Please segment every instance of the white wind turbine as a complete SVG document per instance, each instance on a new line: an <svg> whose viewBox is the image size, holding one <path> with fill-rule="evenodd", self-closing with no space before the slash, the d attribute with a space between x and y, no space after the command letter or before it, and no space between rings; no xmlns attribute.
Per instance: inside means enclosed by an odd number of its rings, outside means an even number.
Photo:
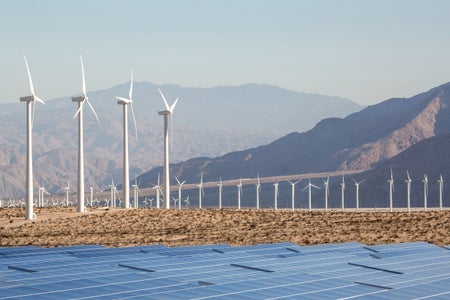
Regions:
<svg viewBox="0 0 450 300"><path fill-rule="evenodd" d="M219 188L219 209L222 209L222 196L223 184L221 176L220 179L218 186Z"/></svg>
<svg viewBox="0 0 450 300"><path fill-rule="evenodd" d="M64 189L66 190L66 206L69 206L69 195L70 187L69 180L67 181L67 185Z"/></svg>
<svg viewBox="0 0 450 300"><path fill-rule="evenodd" d="M110 197L111 207L114 207L115 198L114 187L115 187L114 184L113 179L111 185L107 186L110 187Z"/></svg>
<svg viewBox="0 0 450 300"><path fill-rule="evenodd" d="M240 211L241 207L241 202L242 186L242 181L241 178L238 185L236 185L238 189L238 208Z"/></svg>
<svg viewBox="0 0 450 300"><path fill-rule="evenodd" d="M139 208L139 196L140 192L139 190L139 186L135 177L135 183L132 185L133 189L133 206L135 209Z"/></svg>
<svg viewBox="0 0 450 300"><path fill-rule="evenodd" d="M390 169L390 178L387 182L389 183L389 201L390 212L394 211L393 210L393 200L394 182L392 169Z"/></svg>
<svg viewBox="0 0 450 300"><path fill-rule="evenodd" d="M328 205L329 189L329 178L328 176L326 181L324 181L324 185L325 201L325 211L328 211Z"/></svg>
<svg viewBox="0 0 450 300"><path fill-rule="evenodd" d="M427 211L427 204L428 188L428 174L427 176L425 173L424 178L422 181L424 184L424 210Z"/></svg>
<svg viewBox="0 0 450 300"><path fill-rule="evenodd" d="M344 176L342 173L342 180L340 184L341 188L341 205L342 211L345 211L345 183Z"/></svg>
<svg viewBox="0 0 450 300"><path fill-rule="evenodd" d="M274 209L277 210L278 208L278 204L279 188L279 184L280 183L276 182L272 185L274 185Z"/></svg>
<svg viewBox="0 0 450 300"><path fill-rule="evenodd" d="M407 183L407 209L409 213L411 210L411 203L410 199L411 191L411 184L412 180L410 176L408 169L407 172L407 180L404 181Z"/></svg>
<svg viewBox="0 0 450 300"><path fill-rule="evenodd" d="M259 211L260 207L260 200L261 186L259 174L258 174L257 178L256 191L256 207Z"/></svg>
<svg viewBox="0 0 450 300"><path fill-rule="evenodd" d="M362 180L358 182L352 178L353 182L354 181L356 192L356 210L359 211L359 185L365 181L366 180Z"/></svg>
<svg viewBox="0 0 450 300"><path fill-rule="evenodd" d="M157 185L153 185L155 186L151 189L155 189L156 191L156 199L157 207L159 210L160 206L160 195L161 191L160 180L160 174L158 173Z"/></svg>
<svg viewBox="0 0 450 300"><path fill-rule="evenodd" d="M43 100L36 96L32 80L30 71L26 57L24 54L24 58L27 70L28 77L31 96L21 97L19 101L26 102L27 106L26 110L27 128L27 142L26 146L27 150L26 163L26 189L25 212L25 219L30 220L35 219L35 215L33 211L33 172L32 149L32 130L34 118L35 106L36 101L45 104Z"/></svg>
<svg viewBox="0 0 450 300"><path fill-rule="evenodd" d="M71 98L73 102L78 102L78 109L73 118L76 118L78 115L78 177L77 196L78 200L77 207L77 212L85 212L86 210L84 200L85 193L84 184L84 154L83 131L83 106L85 102L87 103L96 118L98 123L100 122L98 117L93 107L89 102L88 97L86 93L86 89L84 69L83 62L80 54L80 59L82 75L82 96L73 97Z"/></svg>
<svg viewBox="0 0 450 300"><path fill-rule="evenodd" d="M93 204L93 197L94 193L93 192L93 188L94 187L90 186L90 205L92 208Z"/></svg>
<svg viewBox="0 0 450 300"><path fill-rule="evenodd" d="M185 205L185 208L190 208L190 204L189 197L188 195L187 197L184 201Z"/></svg>
<svg viewBox="0 0 450 300"><path fill-rule="evenodd" d="M295 208L295 185L301 181L302 180L298 180L294 182L290 181L288 181L291 185L291 201L292 209L294 212Z"/></svg>
<svg viewBox="0 0 450 300"><path fill-rule="evenodd" d="M185 181L181 182L179 180L176 176L175 178L178 184L178 205L180 210L181 208L181 195L182 187L185 183Z"/></svg>
<svg viewBox="0 0 450 300"><path fill-rule="evenodd" d="M135 130L135 135L137 139L137 128L135 116L133 106L133 100L132 96L133 90L133 73L131 70L131 76L129 94L129 98L116 97L118 104L123 106L123 181L122 186L124 201L124 208L130 208L129 191L129 168L128 145L128 106L130 106Z"/></svg>
<svg viewBox="0 0 450 300"><path fill-rule="evenodd" d="M203 184L203 174L201 174L200 183L197 185L199 189L199 207L201 210L202 206L202 195L204 195Z"/></svg>
<svg viewBox="0 0 450 300"><path fill-rule="evenodd" d="M442 175L440 175L440 177L438 181L437 181L439 184L439 201L440 209L442 212L443 208L443 183L444 183Z"/></svg>
<svg viewBox="0 0 450 300"><path fill-rule="evenodd" d="M321 189L317 186L312 184L310 178L308 184L302 191L302 192L308 189L308 207L309 211L312 211L312 187L319 189Z"/></svg>
<svg viewBox="0 0 450 300"><path fill-rule="evenodd" d="M172 148L173 150L173 112L178 100L178 97L171 106L169 106L164 95L158 87L158 90L164 102L166 110L159 112L159 115L164 115L164 165L163 178L164 192L164 196L166 200L166 208L169 209L170 207L170 190L169 169L169 158L168 131L169 115L170 117L170 124L171 132Z"/></svg>

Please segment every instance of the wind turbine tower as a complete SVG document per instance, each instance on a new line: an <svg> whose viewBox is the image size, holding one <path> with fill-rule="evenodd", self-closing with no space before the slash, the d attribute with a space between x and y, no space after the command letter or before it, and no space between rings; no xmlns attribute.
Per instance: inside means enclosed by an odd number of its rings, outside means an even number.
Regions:
<svg viewBox="0 0 450 300"><path fill-rule="evenodd" d="M427 211L427 204L428 188L428 177L425 173L424 178L422 181L424 184L424 210Z"/></svg>
<svg viewBox="0 0 450 300"><path fill-rule="evenodd" d="M153 188L154 189L156 189L156 195L157 209L161 208L160 207L160 194L161 190L160 185L160 176L158 172L157 186L156 184Z"/></svg>
<svg viewBox="0 0 450 300"><path fill-rule="evenodd" d="M356 190L356 210L359 211L359 185L365 181L363 180L359 182L358 182L353 179L352 180L354 181Z"/></svg>
<svg viewBox="0 0 450 300"><path fill-rule="evenodd" d="M443 178L441 174L440 177L438 181L437 181L439 184L439 201L440 209L442 212L443 208L443 181L444 183Z"/></svg>
<svg viewBox="0 0 450 300"><path fill-rule="evenodd" d="M240 211L241 207L241 202L242 186L242 180L240 180L238 186L237 184L238 192L238 208Z"/></svg>
<svg viewBox="0 0 450 300"><path fill-rule="evenodd" d="M203 174L201 174L200 183L197 185L199 189L199 207L201 210L202 206L202 194L204 194L203 185Z"/></svg>
<svg viewBox="0 0 450 300"><path fill-rule="evenodd" d="M181 196L182 186L184 185L185 181L181 182L179 180L176 176L175 178L178 184L178 205L179 207L177 208L181 209Z"/></svg>
<svg viewBox="0 0 450 300"><path fill-rule="evenodd" d="M135 179L135 184L132 185L133 189L133 206L136 210L137 209L139 205L138 206L139 196L139 188L137 183Z"/></svg>
<svg viewBox="0 0 450 300"><path fill-rule="evenodd" d="M280 183L276 182L272 185L274 185L274 209L276 210L278 209L277 205L278 207L278 199L279 191L278 186L279 188L279 184Z"/></svg>
<svg viewBox="0 0 450 300"><path fill-rule="evenodd" d="M26 102L27 106L26 111L27 126L26 124L27 132L27 142L26 146L27 150L26 161L26 189L25 212L25 220L31 220L35 219L35 215L33 211L33 171L32 148L32 129L34 118L35 106L35 102L37 101L43 104L46 104L43 100L36 96L33 85L30 71L26 57L24 54L24 58L27 70L28 77L30 90L31 95L19 98L21 102Z"/></svg>
<svg viewBox="0 0 450 300"><path fill-rule="evenodd" d="M84 155L83 132L83 104L86 102L89 106L97 120L98 124L100 122L98 117L94 109L90 103L88 97L86 93L86 89L84 69L83 62L80 55L80 59L82 74L82 96L74 97L71 98L73 102L78 102L78 109L73 118L76 118L78 115L78 177L77 196L78 200L77 207L77 212L84 212L86 211L84 198L85 194L84 183Z"/></svg>
<svg viewBox="0 0 450 300"><path fill-rule="evenodd" d="M407 180L405 181L407 184L407 208L408 212L411 212L411 203L410 199L411 191L411 184L412 180L410 176L408 170L407 172Z"/></svg>
<svg viewBox="0 0 450 300"><path fill-rule="evenodd" d="M342 211L345 211L345 184L344 175L342 175L342 180L340 184L341 186L341 205Z"/></svg>
<svg viewBox="0 0 450 300"><path fill-rule="evenodd" d="M295 182L289 181L288 181L291 185L291 203L292 209L294 212L295 208L295 185L301 181L299 180Z"/></svg>
<svg viewBox="0 0 450 300"><path fill-rule="evenodd" d="M66 191L66 206L69 206L69 196L70 186L69 181L68 179L67 185L68 186L64 188Z"/></svg>
<svg viewBox="0 0 450 300"><path fill-rule="evenodd" d="M122 186L124 201L124 208L130 208L129 189L129 171L128 138L128 105L130 106L135 129L135 134L137 139L137 129L133 105L132 92L133 94L133 72L131 72L131 76L129 94L129 98L116 97L118 104L123 106L123 181Z"/></svg>
<svg viewBox="0 0 450 300"><path fill-rule="evenodd" d="M389 183L389 197L390 195L389 202L390 212L393 212L393 198L394 184L393 173L391 168L390 173L390 178L387 182Z"/></svg>
<svg viewBox="0 0 450 300"><path fill-rule="evenodd" d="M172 150L173 148L173 127L172 123L173 117L173 112L178 100L178 97L170 107L164 95L158 87L158 90L164 102L166 110L159 112L159 115L164 115L164 168L163 175L164 195L166 207L168 209L170 209L170 191L169 168L169 139L168 134L169 118L170 116L170 121L172 144Z"/></svg>
<svg viewBox="0 0 450 300"><path fill-rule="evenodd" d="M259 175L259 173L257 177L256 192L256 207L259 211L260 207L260 199L261 185Z"/></svg>
<svg viewBox="0 0 450 300"><path fill-rule="evenodd" d="M326 181L324 181L324 185L325 201L325 211L328 211L328 205L329 189L329 178L328 176Z"/></svg>
<svg viewBox="0 0 450 300"><path fill-rule="evenodd" d="M312 187L319 189L321 189L320 188L316 186L311 183L310 178L308 184L302 191L306 190L308 187L308 207L309 211L312 211Z"/></svg>
<svg viewBox="0 0 450 300"><path fill-rule="evenodd" d="M220 179L218 186L219 188L219 209L222 209L222 196L223 184L221 176Z"/></svg>

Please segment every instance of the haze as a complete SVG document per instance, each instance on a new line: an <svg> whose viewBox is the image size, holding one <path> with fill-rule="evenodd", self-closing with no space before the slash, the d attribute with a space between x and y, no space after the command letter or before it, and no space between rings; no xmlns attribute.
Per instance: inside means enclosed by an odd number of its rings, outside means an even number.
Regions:
<svg viewBox="0 0 450 300"><path fill-rule="evenodd" d="M311 0L307 1L276 1L262 0L232 1L143 1L139 0L119 1L67 1L47 0L35 1L18 0L14 1L0 1L0 78L1 86L0 103L19 101L19 97L28 95L28 85L22 52L28 57L37 93L45 100L80 93L79 54L84 57L88 90L106 89L129 80L130 69L134 69L136 81L147 81L159 84L175 83L184 86L207 87L225 85L238 85L252 82L270 84L293 90L345 97L364 105L376 103L391 97L408 97L450 80L450 19L447 15L450 10L450 1L432 0L362 1L358 0L338 1Z"/></svg>

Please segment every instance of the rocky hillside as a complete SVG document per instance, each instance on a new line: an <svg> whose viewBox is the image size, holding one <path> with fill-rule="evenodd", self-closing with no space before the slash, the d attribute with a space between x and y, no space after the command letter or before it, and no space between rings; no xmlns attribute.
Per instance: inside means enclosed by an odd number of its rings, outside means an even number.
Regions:
<svg viewBox="0 0 450 300"><path fill-rule="evenodd" d="M444 133L450 132L450 82L408 99L389 99L379 104L368 107L345 118L329 118L320 122L312 129L303 133L292 133L267 145L242 151L234 152L215 158L195 158L182 163L171 165L171 174L189 182L198 182L201 173L206 180L230 179L244 177L254 177L258 173L263 177L282 175L352 169L369 169L398 154L425 139ZM143 182L155 182L158 173L162 172L161 168L157 168L141 176Z"/></svg>

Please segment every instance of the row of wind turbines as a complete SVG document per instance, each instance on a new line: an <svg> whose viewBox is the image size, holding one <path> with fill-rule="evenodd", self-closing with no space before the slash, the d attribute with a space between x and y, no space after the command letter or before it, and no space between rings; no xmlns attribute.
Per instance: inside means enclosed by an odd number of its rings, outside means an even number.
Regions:
<svg viewBox="0 0 450 300"><path fill-rule="evenodd" d="M46 105L44 101L36 95L28 62L25 55L23 55L27 71L30 91L31 95L20 98L20 101L26 103L26 137L26 166L25 219L30 220L37 218L33 210L33 172L32 149L32 131L34 120L36 102ZM82 82L82 95L70 98L72 101L78 103L78 108L73 117L74 119L78 117L78 161L77 184L77 212L86 212L85 199L84 172L83 115L83 107L86 102L99 124L100 120L94 108L90 102L87 94L84 67L82 58L80 54ZM117 104L123 106L123 208L130 208L129 187L128 127L128 106L130 107L136 138L138 134L136 121L133 106L133 72L131 72L130 88L128 98L122 97L117 97ZM169 165L169 148L168 127L170 126L173 134L172 122L173 112L179 98L177 98L170 107L162 91L158 89L163 100L166 109L158 113L164 117L164 172L163 176L164 188L164 193L170 198ZM166 208L170 208L170 201L166 201ZM41 200L41 189L39 194ZM173 135L172 136L172 145L173 143Z"/></svg>

